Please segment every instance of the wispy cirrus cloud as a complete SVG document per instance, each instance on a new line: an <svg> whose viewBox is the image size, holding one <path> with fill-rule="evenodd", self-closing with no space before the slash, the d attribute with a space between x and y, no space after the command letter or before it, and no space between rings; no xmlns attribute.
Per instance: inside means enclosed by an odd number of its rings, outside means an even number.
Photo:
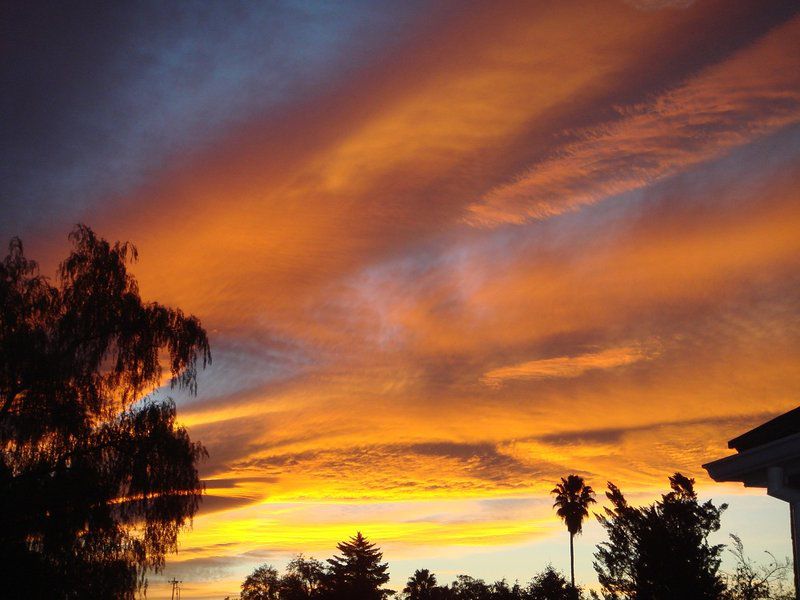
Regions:
<svg viewBox="0 0 800 600"><path fill-rule="evenodd" d="M650 102L619 108L620 119L579 132L579 140L561 148L550 158L536 164L511 183L498 186L468 208L467 221L474 225L489 226L543 219L643 187L720 156L759 137L800 121L800 18L796 18L729 60L710 68Z"/></svg>
<svg viewBox="0 0 800 600"><path fill-rule="evenodd" d="M590 370L615 368L654 358L656 354L652 351L647 351L637 346L624 346L622 347L610 348L596 352L590 352L573 356L565 356L527 361L522 363L491 369L484 374L480 381L490 386L499 387L507 380L543 379L554 378L568 378L577 377Z"/></svg>

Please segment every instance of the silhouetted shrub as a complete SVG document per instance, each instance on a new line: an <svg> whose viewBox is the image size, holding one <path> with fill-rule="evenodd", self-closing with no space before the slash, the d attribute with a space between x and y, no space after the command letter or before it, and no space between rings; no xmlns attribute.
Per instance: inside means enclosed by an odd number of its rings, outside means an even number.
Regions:
<svg viewBox="0 0 800 600"><path fill-rule="evenodd" d="M726 589L719 571L723 545L709 545L708 535L720 528L720 517L727 505L716 506L710 501L700 505L693 487L694 481L676 472L670 479L671 491L654 504L640 508L629 506L620 489L609 482L606 495L612 504L598 519L608 535L608 541L600 544L595 555L595 568L606 599L613 600L669 600L679 598L687 600L719 600Z"/></svg>

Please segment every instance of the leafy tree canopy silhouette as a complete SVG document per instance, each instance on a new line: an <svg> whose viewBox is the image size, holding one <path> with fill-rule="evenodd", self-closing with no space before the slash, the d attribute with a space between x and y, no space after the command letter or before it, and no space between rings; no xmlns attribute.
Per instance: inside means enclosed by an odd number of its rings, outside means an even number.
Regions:
<svg viewBox="0 0 800 600"><path fill-rule="evenodd" d="M710 501L699 503L694 488L694 480L677 473L669 478L671 490L652 505L637 508L629 505L619 488L609 482L606 495L612 505L598 519L608 534L608 541L600 544L595 555L595 569L607 600L665 600L676 598L691 600L709 600L722 598L726 588L719 571L723 546L709 544L708 535L720 529L720 518L727 505L716 506Z"/></svg>
<svg viewBox="0 0 800 600"><path fill-rule="evenodd" d="M281 600L305 600L311 598L320 598L323 591L323 585L325 574L325 568L322 562L313 558L307 558L300 554L288 563L285 574L282 580L281 595Z"/></svg>
<svg viewBox="0 0 800 600"><path fill-rule="evenodd" d="M281 597L281 579L276 569L268 565L263 565L255 569L255 571L246 577L241 587L242 591L240 595L241 600L279 600Z"/></svg>
<svg viewBox="0 0 800 600"><path fill-rule="evenodd" d="M467 575L458 575L449 588L449 593L448 598L460 600L491 600L491 587L481 579L477 579Z"/></svg>
<svg viewBox="0 0 800 600"><path fill-rule="evenodd" d="M580 597L580 591L573 588L570 582L550 565L546 569L534 577L527 589L527 594L526 598L530 600L574 600L576 597Z"/></svg>
<svg viewBox="0 0 800 600"><path fill-rule="evenodd" d="M81 224L69 236L74 248L59 268L55 286L40 273L37 264L24 255L22 242L15 238L10 242L8 255L0 264L0 541L0 559L5 597L96 598L132 598L144 583L147 570L163 568L165 553L176 550L178 531L197 511L203 488L195 466L206 450L175 423L175 406L171 400L157 401L145 397L161 384L165 364L173 385L196 392L197 366L211 360L207 335L197 319L176 309L141 301L136 281L126 267L137 256L135 247L127 243L110 244Z"/></svg>
<svg viewBox="0 0 800 600"><path fill-rule="evenodd" d="M255 570L244 582L240 599L245 600L264 599L287 600L329 600L374 598L378 593L386 597L394 595L391 590L380 589L373 578L367 592L354 590L353 579L345 576L335 577L332 570L335 559L328 560L327 568L319 561L299 555L287 565L284 575L279 577L275 569L265 564ZM396 596L401 600L564 600L585 599L582 590L573 588L562 574L549 567L525 586L503 580L492 583L465 575L458 575L450 585L439 585L436 576L427 569L419 569L408 579L405 588ZM344 555L362 554L364 546L374 546L358 536L338 546ZM372 547L373 559L365 562L382 568L380 553L374 554L376 549ZM351 574L357 571L348 569ZM343 545L347 550L341 550Z"/></svg>

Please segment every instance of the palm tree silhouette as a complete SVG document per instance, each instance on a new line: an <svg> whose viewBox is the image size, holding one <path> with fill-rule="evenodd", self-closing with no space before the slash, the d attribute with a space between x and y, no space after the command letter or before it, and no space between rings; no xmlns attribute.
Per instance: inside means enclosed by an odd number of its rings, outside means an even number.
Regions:
<svg viewBox="0 0 800 600"><path fill-rule="evenodd" d="M418 569L409 579L406 586L403 591L410 600L429 600L433 598L433 593L437 585L436 576L427 569Z"/></svg>
<svg viewBox="0 0 800 600"><path fill-rule="evenodd" d="M594 490L585 483L584 479L577 475L572 474L562 479L551 492L555 497L553 508L557 508L557 514L565 523L570 535L570 552L571 586L575 587L574 570L574 535L582 533L582 522L589 515L588 508L589 504L596 502Z"/></svg>

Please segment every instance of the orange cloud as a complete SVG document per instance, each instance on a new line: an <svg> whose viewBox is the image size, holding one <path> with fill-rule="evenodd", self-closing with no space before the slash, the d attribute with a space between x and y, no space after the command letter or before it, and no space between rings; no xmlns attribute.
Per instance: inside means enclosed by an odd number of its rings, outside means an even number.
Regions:
<svg viewBox="0 0 800 600"><path fill-rule="evenodd" d="M608 348L599 352L587 353L576 356L567 356L529 361L510 366L495 368L485 373L481 380L485 384L496 387L500 387L505 380L524 379L566 378L579 376L589 370L598 369L609 369L627 365L643 360L648 359L648 355L638 348L634 347Z"/></svg>
<svg viewBox="0 0 800 600"><path fill-rule="evenodd" d="M469 222L478 225L494 225L546 218L640 188L698 164L721 156L734 148L800 120L800 18L796 18L721 65L716 65L649 103L621 108L621 119L581 132L581 140L558 149L553 157L536 164L512 183L498 186L470 207Z"/></svg>

